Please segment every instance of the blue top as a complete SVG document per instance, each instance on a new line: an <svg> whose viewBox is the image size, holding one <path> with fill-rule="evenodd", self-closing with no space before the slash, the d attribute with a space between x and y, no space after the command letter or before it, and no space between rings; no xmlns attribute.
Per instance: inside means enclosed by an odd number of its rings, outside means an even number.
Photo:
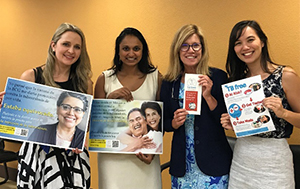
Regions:
<svg viewBox="0 0 300 189"><path fill-rule="evenodd" d="M218 102L217 106L212 112L209 108L204 98L202 99L201 110L201 115L196 115L194 123L194 143L196 162L201 171L207 175L214 176L221 176L229 173L232 156L232 151L228 143L224 130L221 125L220 120L221 114L226 112L221 85L227 82L227 74L222 70L215 68L209 68L211 75L210 77L213 82L211 93ZM174 132L173 135L170 165L170 174L177 177L181 177L185 175L186 167L186 141L185 126L183 125L176 130L172 127L172 121L175 111L180 108L178 98L179 100L179 90L181 78L181 74L175 81L169 82L164 80L162 84L160 96L161 99L164 103L163 126L165 131L170 132Z"/></svg>

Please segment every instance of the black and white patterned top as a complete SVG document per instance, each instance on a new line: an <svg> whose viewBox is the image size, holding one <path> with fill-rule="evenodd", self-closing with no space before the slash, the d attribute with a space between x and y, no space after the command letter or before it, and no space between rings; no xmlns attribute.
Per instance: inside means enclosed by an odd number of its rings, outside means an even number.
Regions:
<svg viewBox="0 0 300 189"><path fill-rule="evenodd" d="M80 189L90 189L90 171L89 154L86 148L84 148L83 152L78 154L72 152L72 151L59 148L35 144L34 143L24 142L19 151L18 162L17 187L19 189ZM65 82L56 82L60 87L64 89L76 91L71 78ZM34 70L35 74L35 82L38 83L43 84L42 75L43 70L39 66Z"/></svg>
<svg viewBox="0 0 300 189"><path fill-rule="evenodd" d="M282 75L284 67L285 66L278 66L274 72L268 77L262 81L263 83L264 92L266 97L275 96L281 98L283 107L284 108L288 110L292 110L288 102L284 91L282 85ZM272 119L276 129L277 130L269 132L256 135L257 136L265 138L289 138L292 133L293 129L293 126L288 122L281 118L278 118L275 114L271 109L269 109L271 116Z"/></svg>

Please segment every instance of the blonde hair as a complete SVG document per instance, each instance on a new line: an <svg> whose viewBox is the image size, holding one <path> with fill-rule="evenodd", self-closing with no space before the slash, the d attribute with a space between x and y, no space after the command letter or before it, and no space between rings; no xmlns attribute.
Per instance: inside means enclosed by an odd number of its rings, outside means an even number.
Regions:
<svg viewBox="0 0 300 189"><path fill-rule="evenodd" d="M169 65L168 70L164 78L165 80L170 81L174 81L178 76L184 69L184 67L179 55L181 45L190 37L194 34L195 34L199 37L201 45L202 45L202 56L198 64L196 69L196 73L199 74L210 75L209 70L208 61L209 57L207 45L206 41L200 29L200 28L195 25L191 24L188 24L181 27L176 33L173 39L170 49L170 54Z"/></svg>
<svg viewBox="0 0 300 189"><path fill-rule="evenodd" d="M89 56L88 56L86 44L85 37L81 29L76 26L69 23L62 23L57 29L54 34L52 38L52 42L56 44L57 42L61 37L64 33L69 31L77 33L81 38L82 42L81 49L81 53L77 61L73 64L72 65L70 69L70 79L72 79L73 85L75 88L75 90L80 92L87 93L88 87L88 83L92 76L91 66ZM51 47L51 42L48 50L48 54L44 70L43 71L43 78L45 85L46 85L52 86L60 88L59 87L55 82L53 78L54 69L55 69L56 56Z"/></svg>

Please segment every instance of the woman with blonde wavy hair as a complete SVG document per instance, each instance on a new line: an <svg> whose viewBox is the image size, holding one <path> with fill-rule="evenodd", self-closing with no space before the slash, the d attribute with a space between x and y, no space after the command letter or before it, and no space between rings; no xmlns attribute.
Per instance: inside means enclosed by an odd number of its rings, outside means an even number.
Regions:
<svg viewBox="0 0 300 189"><path fill-rule="evenodd" d="M169 171L171 175L172 185L172 189L189 188L227 188L228 182L228 175L232 156L232 152L228 143L223 129L219 121L222 113L226 112L225 104L223 100L221 85L227 82L227 74L223 71L219 69L208 66L208 51L207 44L203 35L199 28L196 25L190 24L180 28L175 35L170 50L170 61L168 70L163 82L160 97L164 104L163 123L164 131L169 132L173 132L170 166ZM202 88L202 94L201 115L188 115L187 111L183 109L184 83L185 73L200 74L198 83Z"/></svg>
<svg viewBox="0 0 300 189"><path fill-rule="evenodd" d="M84 92L86 93L88 89L88 84L91 80L90 79L92 75L90 61L87 51L85 37L82 31L77 27L71 24L65 23L58 28L53 36L51 44L49 45L48 52L48 56L45 64L43 70L43 78L45 85L55 86L56 87L60 87L55 81L53 75L54 72L55 74L55 68L57 68L55 51L53 50L52 46L56 44L63 34L68 31L71 31L76 33L81 37L82 41L80 56L79 57L73 65L72 63L69 74L70 79L72 79L72 83L77 91Z"/></svg>
<svg viewBox="0 0 300 189"><path fill-rule="evenodd" d="M200 29L196 26L191 24L192 25L187 25L181 28L181 30L176 33L172 42L170 50L170 58L168 70L164 78L165 80L170 81L174 80L180 75L184 68L184 64L180 58L180 54L179 53L182 45L188 36L193 36L191 35L196 34L201 42L201 58L199 62L196 66L196 70L194 70L198 73L209 75L209 69L208 65L209 55L206 41L201 33Z"/></svg>
<svg viewBox="0 0 300 189"><path fill-rule="evenodd" d="M18 188L90 188L90 176L89 155L86 149L82 152L77 149L72 151L68 150L24 142L20 150L19 155L17 183ZM27 70L21 75L21 79L54 87L85 93L92 94L93 90L91 78L92 75L90 62L88 54L84 35L78 27L68 23L63 23L58 28L54 34L50 43L49 47L47 60L45 64L36 68ZM68 136L65 131L56 130L58 134L55 140L64 141L72 140L74 136Z"/></svg>

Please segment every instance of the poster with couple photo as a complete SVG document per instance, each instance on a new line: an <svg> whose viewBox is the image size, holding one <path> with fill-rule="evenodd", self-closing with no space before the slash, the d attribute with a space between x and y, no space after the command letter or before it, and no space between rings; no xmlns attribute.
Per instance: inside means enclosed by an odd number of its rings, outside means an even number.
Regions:
<svg viewBox="0 0 300 189"><path fill-rule="evenodd" d="M243 137L257 134L271 131L276 130L272 120L268 109L263 106L262 102L265 97L263 90L263 86L260 75L256 76L229 83L222 85L223 94L228 113L234 130L237 137Z"/></svg>
<svg viewBox="0 0 300 189"><path fill-rule="evenodd" d="M135 154L139 152L146 154L162 154L163 150L163 132L162 128L163 116L163 103L156 101L144 101L136 100L128 102L124 100L106 99L94 99L92 105L89 136L89 151L108 153L114 153Z"/></svg>
<svg viewBox="0 0 300 189"><path fill-rule="evenodd" d="M62 89L34 83L8 77L5 89L5 93L0 111L0 138L4 138L26 142L26 141L44 145L57 147L67 149L78 149L83 150L88 124L93 96L90 95Z"/></svg>

